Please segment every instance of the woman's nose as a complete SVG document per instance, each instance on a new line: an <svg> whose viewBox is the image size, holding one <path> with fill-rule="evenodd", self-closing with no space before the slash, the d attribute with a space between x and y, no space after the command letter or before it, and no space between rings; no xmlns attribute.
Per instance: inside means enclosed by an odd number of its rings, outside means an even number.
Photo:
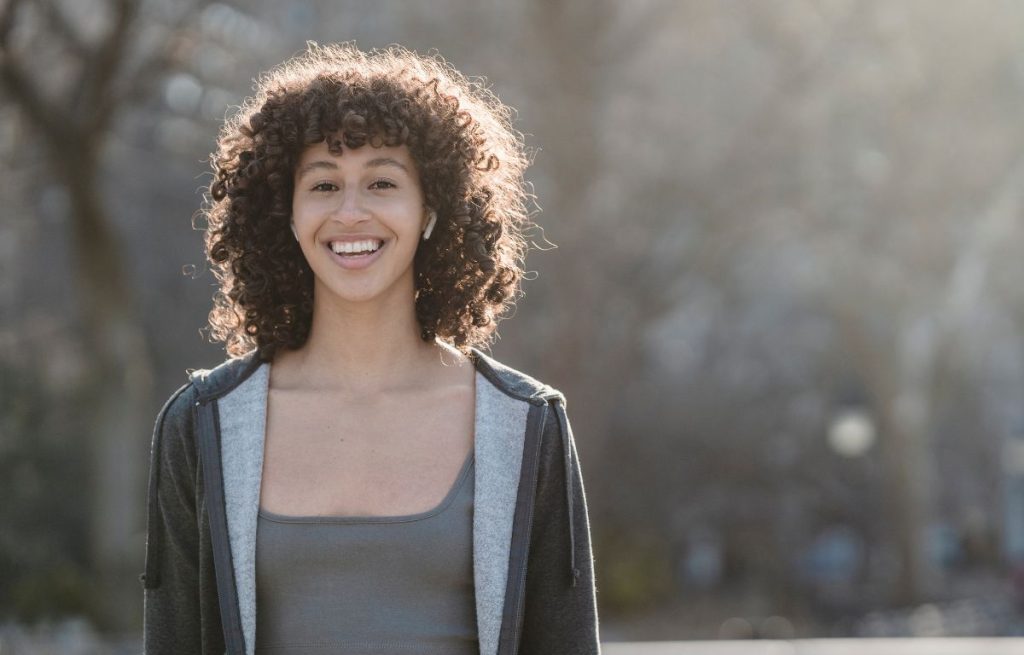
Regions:
<svg viewBox="0 0 1024 655"><path fill-rule="evenodd" d="M364 204L360 198L358 193L344 193L338 206L336 207L333 218L344 223L358 223L368 218L368 213Z"/></svg>

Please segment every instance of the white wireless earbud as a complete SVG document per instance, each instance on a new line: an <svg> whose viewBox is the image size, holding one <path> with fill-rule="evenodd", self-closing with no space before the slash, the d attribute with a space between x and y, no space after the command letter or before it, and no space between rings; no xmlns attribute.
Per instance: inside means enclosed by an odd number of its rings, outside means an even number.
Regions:
<svg viewBox="0 0 1024 655"><path fill-rule="evenodd" d="M429 214L430 219L423 233L423 239L428 240L436 223L437 216L435 211L431 210Z"/></svg>
<svg viewBox="0 0 1024 655"><path fill-rule="evenodd" d="M299 239L294 223L292 223L294 222L290 223L291 230L297 242Z"/></svg>

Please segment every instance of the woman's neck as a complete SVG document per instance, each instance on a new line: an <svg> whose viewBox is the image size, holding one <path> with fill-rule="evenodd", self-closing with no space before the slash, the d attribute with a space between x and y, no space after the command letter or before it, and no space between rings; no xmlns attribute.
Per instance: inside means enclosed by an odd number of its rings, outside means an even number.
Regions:
<svg viewBox="0 0 1024 655"><path fill-rule="evenodd" d="M344 392L354 395L373 395L415 387L431 377L430 373L441 363L453 363L466 358L449 347L422 340L413 301L395 302L382 299L381 302L345 305L327 300L314 304L313 319L309 337L301 349L280 351L275 357L271 383L273 388L307 389Z"/></svg>

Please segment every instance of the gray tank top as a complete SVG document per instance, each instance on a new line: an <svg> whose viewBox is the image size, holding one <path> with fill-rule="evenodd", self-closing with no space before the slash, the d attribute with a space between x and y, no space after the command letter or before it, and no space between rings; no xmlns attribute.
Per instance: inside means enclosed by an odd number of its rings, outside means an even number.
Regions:
<svg viewBox="0 0 1024 655"><path fill-rule="evenodd" d="M380 517L300 517L279 515L259 509L256 550L256 581L257 599L255 652L268 655L321 655L325 653L389 655L478 655L472 556L473 456L471 451L447 496L436 508L418 514Z"/></svg>

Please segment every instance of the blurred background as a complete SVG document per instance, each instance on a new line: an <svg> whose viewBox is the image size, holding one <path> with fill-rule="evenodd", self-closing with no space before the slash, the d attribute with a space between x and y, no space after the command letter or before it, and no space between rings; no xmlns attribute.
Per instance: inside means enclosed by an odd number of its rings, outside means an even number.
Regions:
<svg viewBox="0 0 1024 655"><path fill-rule="evenodd" d="M192 220L210 178L207 160L222 119L249 94L254 75L302 50L307 39L438 51L467 76L485 76L492 90L519 111L516 125L536 154L529 174L540 210L523 300L501 328L493 355L565 391L583 468L593 531L603 640L620 641L744 638L1008 636L1024 634L1024 167L1024 2L1010 1L800 0L754 3L737 0L430 0L334 1L4 0L0 6L0 631L10 643L47 633L60 644L107 640L137 647L141 623L146 478L152 424L163 401L186 380L186 369L213 367L226 355L202 333L215 284Z"/></svg>

